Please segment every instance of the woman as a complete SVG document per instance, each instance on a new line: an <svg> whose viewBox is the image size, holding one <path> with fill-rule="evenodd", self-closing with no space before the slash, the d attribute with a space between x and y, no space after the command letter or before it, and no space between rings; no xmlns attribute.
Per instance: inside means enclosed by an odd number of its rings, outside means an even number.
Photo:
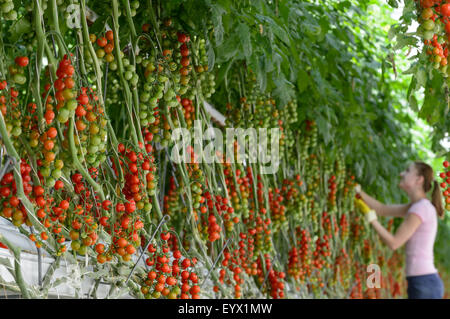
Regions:
<svg viewBox="0 0 450 319"><path fill-rule="evenodd" d="M437 217L443 218L444 213L439 185L434 179L433 169L428 165L422 162L414 162L404 171L400 174L401 178L399 187L407 193L411 203L398 205L385 205L368 195L357 185L356 189L364 201L368 205L366 217L375 229L381 238L393 251L406 244L406 275L408 286L407 291L409 299L442 299L444 291L443 283L434 265L433 248L437 230ZM377 215L384 216L402 217L405 219L394 235L387 231L377 220ZM433 188L431 202L427 198L427 193Z"/></svg>

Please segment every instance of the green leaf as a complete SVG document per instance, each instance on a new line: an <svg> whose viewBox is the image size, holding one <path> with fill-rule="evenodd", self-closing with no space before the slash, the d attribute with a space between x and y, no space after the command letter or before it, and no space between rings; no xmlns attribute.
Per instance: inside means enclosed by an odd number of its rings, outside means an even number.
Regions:
<svg viewBox="0 0 450 319"><path fill-rule="evenodd" d="M266 22L269 26L272 32L282 41L286 44L290 45L290 41L288 36L288 32L285 30L279 25L271 18L270 17L259 14L255 14L255 16L258 20L262 22Z"/></svg>
<svg viewBox="0 0 450 319"><path fill-rule="evenodd" d="M215 62L215 54L213 46L209 40L208 38L206 42L206 46L208 61L208 69L211 70L214 68Z"/></svg>
<svg viewBox="0 0 450 319"><path fill-rule="evenodd" d="M408 101L410 106L413 111L418 112L419 110L418 103L416 97L414 95L410 95Z"/></svg>
<svg viewBox="0 0 450 319"><path fill-rule="evenodd" d="M396 44L393 48L393 50L397 50L409 45L416 45L417 41L417 40L415 37L403 35L404 34L398 34L397 37L397 42Z"/></svg>
<svg viewBox="0 0 450 319"><path fill-rule="evenodd" d="M23 34L31 31L32 29L30 22L24 17L22 17L14 23L11 26L9 30L10 34L11 34L9 39L7 40L12 43L17 41L21 36Z"/></svg>
<svg viewBox="0 0 450 319"><path fill-rule="evenodd" d="M241 45L243 49L244 57L248 58L251 56L252 52L252 47L250 35L250 31L249 27L245 24L243 23L239 23L239 24L236 31L239 37Z"/></svg>
<svg viewBox="0 0 450 319"><path fill-rule="evenodd" d="M215 37L216 45L220 45L223 41L224 29L222 22L222 15L227 12L226 11L223 7L218 4L210 4L212 22L214 26L214 33Z"/></svg>
<svg viewBox="0 0 450 319"><path fill-rule="evenodd" d="M417 70L415 74L415 78L417 79L417 84L423 87L427 86L426 85L427 79L427 75L426 70L424 67L420 66Z"/></svg>

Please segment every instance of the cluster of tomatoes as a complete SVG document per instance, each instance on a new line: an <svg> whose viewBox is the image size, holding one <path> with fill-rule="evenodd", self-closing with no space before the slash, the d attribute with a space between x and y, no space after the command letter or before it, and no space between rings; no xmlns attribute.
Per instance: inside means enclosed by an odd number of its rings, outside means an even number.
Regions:
<svg viewBox="0 0 450 319"><path fill-rule="evenodd" d="M0 199L2 207L0 213L2 217L11 218L13 223L17 227L25 223L29 226L31 226L31 222L28 218L28 214L26 209L17 196L17 186L12 172L7 172L2 178L0 182ZM23 186L24 192L27 196L31 195L33 188L31 185L31 166L22 159L20 166L20 172L23 182Z"/></svg>
<svg viewBox="0 0 450 319"><path fill-rule="evenodd" d="M280 193L282 191L278 188L273 189L275 190L270 189L268 194L270 211L271 213L271 218L274 224L274 227L279 226L286 222L286 207L283 203L285 199L284 198Z"/></svg>
<svg viewBox="0 0 450 319"><path fill-rule="evenodd" d="M424 41L424 49L429 58L429 60L435 69L440 69L446 78L447 77L448 67L447 69L448 59L448 37L450 33L450 4L442 1L443 0L426 0L416 1L420 25L418 29L418 34L421 35Z"/></svg>
<svg viewBox="0 0 450 319"><path fill-rule="evenodd" d="M81 255L85 255L89 247L94 245L97 241L98 237L98 223L102 208L99 197L91 190L88 184L80 173L74 173L71 177L74 192L78 196L70 201L70 209L67 213L67 226L70 230L69 234L71 241L71 249Z"/></svg>
<svg viewBox="0 0 450 319"><path fill-rule="evenodd" d="M107 30L109 31L106 31L105 35L97 38L98 37L94 34L90 34L89 37L90 41L94 44L95 43L98 47L96 51L97 58L102 59L106 62L110 63L114 61L113 49L114 51L114 35L112 30Z"/></svg>
<svg viewBox="0 0 450 319"><path fill-rule="evenodd" d="M440 184L440 186L443 190L442 195L443 193L445 204L445 209L450 212L450 162L448 161L443 161L443 166L446 171L447 172L441 172L439 177L443 180Z"/></svg>
<svg viewBox="0 0 450 319"><path fill-rule="evenodd" d="M276 271L270 259L269 254L264 254L265 271L268 272L267 276L270 296L274 299L284 298L284 290L285 286L284 282L283 282L286 276L283 271ZM261 271L258 276L259 282L264 284L263 277L265 273ZM257 261L261 268L262 262L262 257L260 256Z"/></svg>
<svg viewBox="0 0 450 319"><path fill-rule="evenodd" d="M147 274L147 278L144 278L141 287L141 291L147 299L154 298L160 298L162 295L169 299L174 299L178 298L185 299L199 299L200 289L198 275L193 269L197 261L195 258L190 259L183 256L181 252L175 247L170 248L169 241L172 236L170 232L162 232L160 236L162 244L157 246L150 244L148 248L149 257L146 260L146 266L151 267Z"/></svg>
<svg viewBox="0 0 450 319"><path fill-rule="evenodd" d="M309 233L306 229L302 229L299 225L295 231L297 240L289 252L288 268L287 272L289 276L290 276L300 283L304 283L306 279L310 277L312 273L311 262L311 252L309 248L310 243L312 239L311 238Z"/></svg>
<svg viewBox="0 0 450 319"><path fill-rule="evenodd" d="M8 86L7 80L0 81L0 109L5 120L6 128L8 134L13 137L14 146L17 146L18 138L22 132L22 113L19 106L19 90L9 85Z"/></svg>

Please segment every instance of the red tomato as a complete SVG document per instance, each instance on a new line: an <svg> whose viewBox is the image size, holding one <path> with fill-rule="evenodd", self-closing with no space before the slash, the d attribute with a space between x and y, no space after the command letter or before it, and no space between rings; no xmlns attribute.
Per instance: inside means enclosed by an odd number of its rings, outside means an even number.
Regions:
<svg viewBox="0 0 450 319"><path fill-rule="evenodd" d="M28 65L29 61L28 57L24 56L20 57L16 57L15 62L18 65L22 67L24 67Z"/></svg>

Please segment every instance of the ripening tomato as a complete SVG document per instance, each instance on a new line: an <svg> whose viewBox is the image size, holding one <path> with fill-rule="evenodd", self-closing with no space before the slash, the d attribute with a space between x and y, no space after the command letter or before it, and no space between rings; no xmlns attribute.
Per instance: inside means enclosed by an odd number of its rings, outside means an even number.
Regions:
<svg viewBox="0 0 450 319"><path fill-rule="evenodd" d="M22 67L24 67L28 65L29 61L28 57L24 56L20 56L22 57L16 57L15 62L18 65Z"/></svg>
<svg viewBox="0 0 450 319"><path fill-rule="evenodd" d="M100 47L104 47L107 43L107 39L105 37L102 37L98 38L96 42Z"/></svg>
<svg viewBox="0 0 450 319"><path fill-rule="evenodd" d="M114 40L114 35L112 30L108 30L105 35L107 40L112 41Z"/></svg>
<svg viewBox="0 0 450 319"><path fill-rule="evenodd" d="M450 16L450 4L446 3L441 6L441 11L440 11L443 16Z"/></svg>

